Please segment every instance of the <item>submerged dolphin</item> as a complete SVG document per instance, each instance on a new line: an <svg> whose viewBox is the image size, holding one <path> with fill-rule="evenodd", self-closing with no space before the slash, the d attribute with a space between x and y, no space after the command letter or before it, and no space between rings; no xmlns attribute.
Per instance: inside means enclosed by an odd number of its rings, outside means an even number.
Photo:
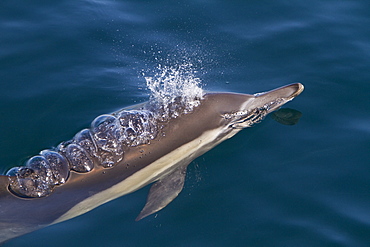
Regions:
<svg viewBox="0 0 370 247"><path fill-rule="evenodd" d="M109 201L137 190L153 182L145 206L137 218L139 220L162 209L174 199L182 190L188 165L196 158L243 129L261 121L263 117L299 95L305 89L301 83L295 83L268 92L251 95L230 93L208 93L203 95L198 104L190 111L186 111L178 98L169 106L159 106L149 102L135 107L124 109L108 115L101 116L94 120L90 129L81 130L71 141L61 143L58 147L52 150L45 150L30 159L25 166L13 168L5 175L0 175L0 243L10 239L46 226L67 220L89 211Z"/></svg>

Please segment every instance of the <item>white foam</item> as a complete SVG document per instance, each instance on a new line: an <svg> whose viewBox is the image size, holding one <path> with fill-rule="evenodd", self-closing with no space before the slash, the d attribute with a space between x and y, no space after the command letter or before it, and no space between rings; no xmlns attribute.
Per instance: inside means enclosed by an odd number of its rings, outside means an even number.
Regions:
<svg viewBox="0 0 370 247"><path fill-rule="evenodd" d="M158 71L153 77L145 77L147 86L151 93L149 106L157 108L152 112L159 112L160 114L159 118L163 119L167 119L172 117L176 117L182 114L192 111L194 107L198 106L203 96L203 90L200 86L202 81L194 75L198 72L194 69L192 64L189 63L176 66L162 66L160 65L157 67Z"/></svg>

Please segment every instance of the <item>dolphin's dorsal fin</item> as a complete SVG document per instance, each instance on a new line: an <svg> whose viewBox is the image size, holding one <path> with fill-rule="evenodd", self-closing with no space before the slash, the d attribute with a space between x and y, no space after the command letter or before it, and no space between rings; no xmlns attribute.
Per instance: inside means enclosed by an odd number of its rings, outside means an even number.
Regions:
<svg viewBox="0 0 370 247"><path fill-rule="evenodd" d="M172 201L176 198L183 188L184 183L186 174L186 171L188 164L178 167L176 170L162 178L152 185L149 192L145 206L136 219L138 221L145 217L146 217L162 209L168 205Z"/></svg>

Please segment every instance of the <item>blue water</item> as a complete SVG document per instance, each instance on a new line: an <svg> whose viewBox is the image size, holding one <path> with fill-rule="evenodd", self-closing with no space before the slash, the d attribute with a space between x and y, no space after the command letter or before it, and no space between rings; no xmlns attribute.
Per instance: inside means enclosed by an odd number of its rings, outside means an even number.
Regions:
<svg viewBox="0 0 370 247"><path fill-rule="evenodd" d="M101 0L89 1L5 1L0 2L0 141L1 172L21 164L29 157L70 138L81 129L86 127L97 115L110 112L148 99L144 76L150 76L158 65L174 65L189 62L196 68L206 90L252 93L269 90L293 82L302 82L307 89L286 107L301 111L303 115L298 124L293 126L281 125L268 116L261 124L244 131L194 161L189 167L185 187L180 196L162 211L139 222L133 221L144 205L148 188L110 202L80 217L23 236L8 242L4 246L266 246L370 246L370 2L357 0L345 1L221 1L211 0L177 1L105 1Z"/></svg>

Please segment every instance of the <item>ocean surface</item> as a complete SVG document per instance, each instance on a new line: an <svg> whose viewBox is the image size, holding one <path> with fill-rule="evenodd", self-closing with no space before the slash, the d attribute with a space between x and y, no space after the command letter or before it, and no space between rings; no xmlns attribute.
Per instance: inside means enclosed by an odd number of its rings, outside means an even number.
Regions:
<svg viewBox="0 0 370 247"><path fill-rule="evenodd" d="M305 91L285 106L302 112L302 117L296 125L283 125L268 116L263 122L242 132L195 160L189 167L184 189L178 197L163 210L138 222L134 221L145 203L149 187L107 203L88 213L73 219L8 241L3 247L23 246L265 246L370 246L370 2L363 0L333 1L286 1L223 1L219 0L153 1L86 0L34 1L2 0L0 4L0 172L4 173L11 167L21 165L30 157L73 137L80 130L87 127L96 116L147 100L149 96L144 77L153 76L161 67L192 64L204 90L249 93L262 92L295 82L305 84ZM31 215L33 208L25 208Z"/></svg>

